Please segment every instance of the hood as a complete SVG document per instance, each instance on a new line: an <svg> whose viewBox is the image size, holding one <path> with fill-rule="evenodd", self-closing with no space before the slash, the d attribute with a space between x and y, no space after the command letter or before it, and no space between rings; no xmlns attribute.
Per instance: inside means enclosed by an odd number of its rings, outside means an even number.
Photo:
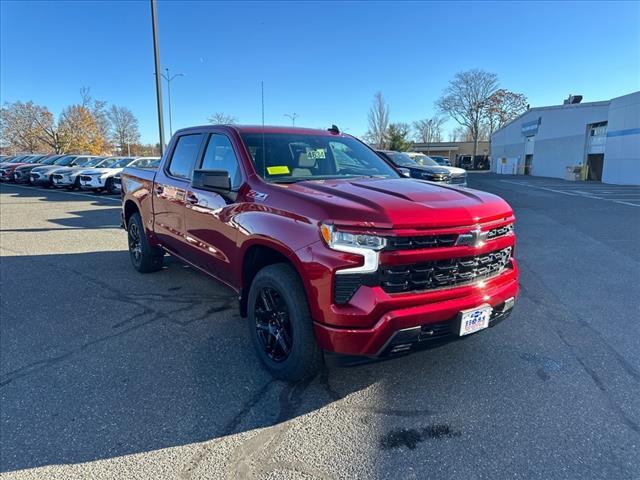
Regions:
<svg viewBox="0 0 640 480"><path fill-rule="evenodd" d="M512 209L504 200L492 194L470 189L462 189L409 178L405 179L373 179L309 181L280 185L285 197L282 207L285 211L293 204L307 203L314 210L308 212L309 216L320 221L332 221L338 225L378 228L402 228L419 229L470 226L512 216Z"/></svg>
<svg viewBox="0 0 640 480"><path fill-rule="evenodd" d="M8 163L1 166L0 167L1 168L5 170L14 170L20 166L29 165L25 163Z"/></svg>
<svg viewBox="0 0 640 480"><path fill-rule="evenodd" d="M447 166L442 166L441 168L445 169L451 174L455 175L459 175L466 174L466 170L462 168Z"/></svg>
<svg viewBox="0 0 640 480"><path fill-rule="evenodd" d="M67 174L75 171L80 169L80 167L60 167L51 172L51 173L58 174Z"/></svg>
<svg viewBox="0 0 640 480"><path fill-rule="evenodd" d="M43 173L47 174L50 173L55 170L63 168L67 168L66 167L62 167L58 165L41 165L39 166L35 166L31 171L35 173Z"/></svg>
<svg viewBox="0 0 640 480"><path fill-rule="evenodd" d="M120 168L89 168L85 169L81 169L79 173L87 175L102 174L113 174L121 172L124 169Z"/></svg>
<svg viewBox="0 0 640 480"><path fill-rule="evenodd" d="M43 165L35 164L24 164L15 169L17 170L24 171L28 171L32 170L37 167L41 167Z"/></svg>
<svg viewBox="0 0 640 480"><path fill-rule="evenodd" d="M450 173L446 167L437 166L417 165L413 165L409 166L400 166L400 168L405 168L413 170L435 174L443 174L445 175Z"/></svg>

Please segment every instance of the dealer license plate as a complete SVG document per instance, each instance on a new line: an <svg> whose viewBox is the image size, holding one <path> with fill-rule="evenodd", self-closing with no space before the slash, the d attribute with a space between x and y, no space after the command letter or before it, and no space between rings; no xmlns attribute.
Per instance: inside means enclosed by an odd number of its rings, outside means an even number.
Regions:
<svg viewBox="0 0 640 480"><path fill-rule="evenodd" d="M459 335L462 336L468 335L484 329L488 327L490 318L492 311L492 307L489 305L484 305L477 308L463 311L461 313L461 319Z"/></svg>

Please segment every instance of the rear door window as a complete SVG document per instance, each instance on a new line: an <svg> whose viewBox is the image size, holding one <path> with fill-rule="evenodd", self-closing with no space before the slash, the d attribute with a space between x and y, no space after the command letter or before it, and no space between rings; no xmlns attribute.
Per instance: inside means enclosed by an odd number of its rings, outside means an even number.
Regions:
<svg viewBox="0 0 640 480"><path fill-rule="evenodd" d="M199 152L203 137L203 134L191 134L179 137L172 155L168 168L168 173L172 176L185 179L191 178L193 168Z"/></svg>

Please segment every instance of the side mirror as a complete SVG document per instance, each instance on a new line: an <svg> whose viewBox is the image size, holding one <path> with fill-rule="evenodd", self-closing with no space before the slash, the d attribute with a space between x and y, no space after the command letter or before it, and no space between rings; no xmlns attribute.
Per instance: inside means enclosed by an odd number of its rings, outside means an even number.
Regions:
<svg viewBox="0 0 640 480"><path fill-rule="evenodd" d="M231 190L231 181L228 170L213 170L197 169L193 171L192 186L195 189L207 190L217 193L230 200L235 201L237 193Z"/></svg>

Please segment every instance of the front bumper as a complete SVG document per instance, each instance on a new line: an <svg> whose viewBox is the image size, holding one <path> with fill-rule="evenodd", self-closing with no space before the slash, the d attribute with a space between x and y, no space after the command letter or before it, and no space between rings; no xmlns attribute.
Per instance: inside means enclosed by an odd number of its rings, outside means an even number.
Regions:
<svg viewBox="0 0 640 480"><path fill-rule="evenodd" d="M34 185L51 185L52 183L50 174L46 174L30 173L30 178L29 182Z"/></svg>
<svg viewBox="0 0 640 480"><path fill-rule="evenodd" d="M105 187L105 182L100 176L80 175L80 185L82 189L87 190L93 190L100 189Z"/></svg>
<svg viewBox="0 0 640 480"><path fill-rule="evenodd" d="M28 171L26 172L16 171L13 176L13 180L17 183L30 183L30 172Z"/></svg>
<svg viewBox="0 0 640 480"><path fill-rule="evenodd" d="M75 175L74 177L67 174L54 174L52 178L52 182L54 186L59 187L66 187L73 186L76 179Z"/></svg>
<svg viewBox="0 0 640 480"><path fill-rule="evenodd" d="M394 305L383 314L371 328L342 328L314 321L314 332L319 345L326 351L349 356L375 358L385 358L396 354L405 353L421 347L459 339L456 333L459 312L488 304L495 308L490 327L507 317L511 309L504 309L518 296L518 275L516 261L511 258L511 267L496 277L474 284L438 292L390 295L376 289L377 303L381 304L388 303ZM393 349L399 345L409 345L398 350ZM422 302L416 303L416 295L422 298Z"/></svg>

